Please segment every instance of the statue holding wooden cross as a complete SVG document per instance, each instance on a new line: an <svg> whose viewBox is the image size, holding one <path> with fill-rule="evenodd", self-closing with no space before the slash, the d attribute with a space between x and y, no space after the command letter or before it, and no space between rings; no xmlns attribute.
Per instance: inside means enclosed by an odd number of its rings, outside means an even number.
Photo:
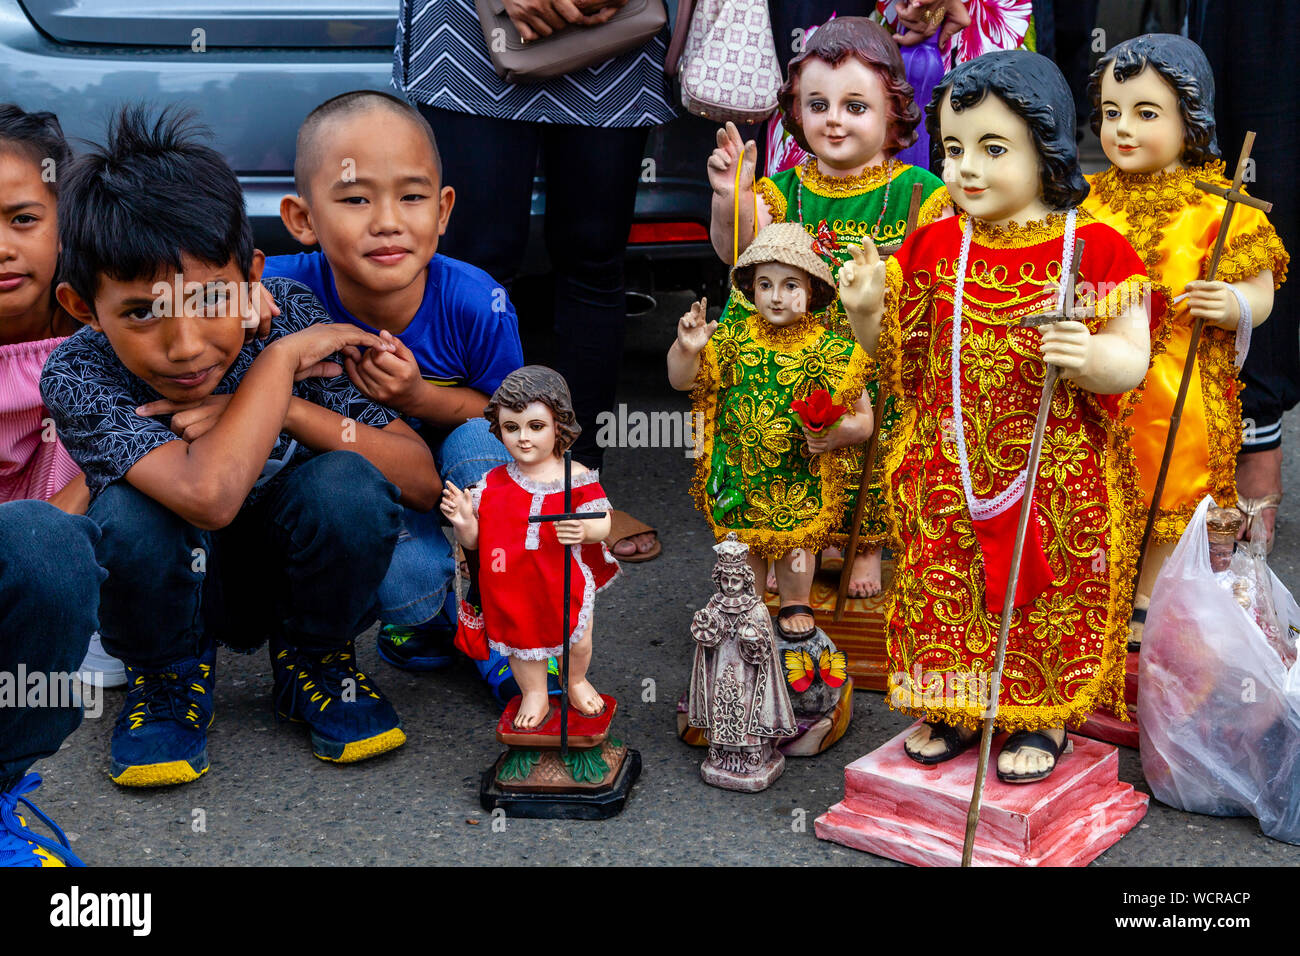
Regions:
<svg viewBox="0 0 1300 956"><path fill-rule="evenodd" d="M1159 345L1142 389L1125 396L1123 410L1133 431L1132 445L1140 478L1145 523L1132 629L1135 646L1139 641L1153 582L1200 502L1207 494L1226 507L1237 503L1235 467L1243 439L1237 374L1245 358L1252 326L1260 325L1272 311L1274 291L1285 275L1288 255L1265 215L1272 205L1244 193L1243 184L1253 178L1249 157L1254 134L1248 135L1231 181L1225 178L1214 131L1214 74L1198 45L1179 35L1151 34L1125 41L1103 54L1089 86L1093 104L1092 124L1113 167L1090 178L1091 191L1083 207L1124 234L1144 262L1150 277L1168 291L1172 304L1152 338ZM1276 502L1243 502L1249 510L1276 506Z"/></svg>
<svg viewBox="0 0 1300 956"><path fill-rule="evenodd" d="M930 113L945 154L944 180L960 214L922 229L885 264L868 242L840 272L840 294L860 344L880 362L881 379L903 411L886 466L901 542L887 617L890 706L925 719L903 743L907 756L922 765L947 762L996 729L1010 732L998 755L997 776L1006 783L1028 783L1049 777L1066 746L1066 725L1081 723L1096 706L1123 713L1123 653L1136 548L1129 509L1134 479L1118 412L1119 396L1140 382L1150 360L1144 267L1120 234L1074 208L1086 192L1075 149L1070 91L1056 66L1036 53L1009 51L988 54L955 68L936 91ZM1024 319L1043 313L1050 324L1034 330ZM1075 278L1083 308L1074 302Z"/></svg>
<svg viewBox="0 0 1300 956"><path fill-rule="evenodd" d="M618 702L594 688L587 676L593 639L595 594L611 584L620 568L602 542L609 532L611 508L595 471L573 464L568 450L579 433L567 385L559 373L541 366L528 366L507 375L490 400L483 414L514 460L489 472L478 485L466 490L445 486L442 508L465 552L472 573L471 594L462 604L457 646L485 659L488 646L508 656L522 695L509 702L498 724L497 737L510 748L484 776L481 799L485 808L503 807L516 816L599 818L618 812L640 768L639 756L608 734ZM556 709L548 696L549 660L560 660L562 696Z"/></svg>

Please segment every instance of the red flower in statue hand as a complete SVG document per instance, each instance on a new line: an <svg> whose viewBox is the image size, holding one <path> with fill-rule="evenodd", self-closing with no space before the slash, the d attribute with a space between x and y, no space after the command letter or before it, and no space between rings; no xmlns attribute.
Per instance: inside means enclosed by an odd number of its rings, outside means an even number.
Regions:
<svg viewBox="0 0 1300 956"><path fill-rule="evenodd" d="M820 432L833 426L847 411L847 406L835 403L826 389L819 389L810 393L806 401L794 400L791 405L791 410L797 414L805 427L814 432Z"/></svg>
<svg viewBox="0 0 1300 956"><path fill-rule="evenodd" d="M818 225L812 244L813 251L824 257L830 257L833 252L842 248L834 231L828 225L824 218Z"/></svg>

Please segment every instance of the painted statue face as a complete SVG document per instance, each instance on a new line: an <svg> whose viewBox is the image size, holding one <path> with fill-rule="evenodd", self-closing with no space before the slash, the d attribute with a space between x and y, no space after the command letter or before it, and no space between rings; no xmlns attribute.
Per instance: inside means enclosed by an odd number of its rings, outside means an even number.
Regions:
<svg viewBox="0 0 1300 956"><path fill-rule="evenodd" d="M521 411L516 412L504 407L500 408L498 419L502 442L516 462L523 464L538 464L554 456L557 435L554 417L548 405L535 400Z"/></svg>
<svg viewBox="0 0 1300 956"><path fill-rule="evenodd" d="M799 75L799 118L807 141L823 170L832 174L855 175L866 167L883 163L885 159L882 151L888 131L887 99L880 79L876 72L851 55L838 66L832 67L823 60L812 58L803 66Z"/></svg>
<svg viewBox="0 0 1300 956"><path fill-rule="evenodd" d="M1151 67L1147 66L1138 74L1121 83L1116 81L1110 69L1102 77L1100 138L1104 152L1117 169L1128 173L1150 173L1180 169L1184 138L1184 127L1175 90Z"/></svg>
<svg viewBox="0 0 1300 956"><path fill-rule="evenodd" d="M808 276L803 270L780 263L773 262L758 265L755 270L754 283L755 306L760 314L771 324L778 327L786 326L800 319L807 311L811 283Z"/></svg>
<svg viewBox="0 0 1300 956"><path fill-rule="evenodd" d="M1041 198L1040 158L1027 124L996 95L988 94L980 103L957 112L946 96L941 105L940 122L944 154L942 177L956 205L974 217L994 225L1043 219L1050 211Z"/></svg>

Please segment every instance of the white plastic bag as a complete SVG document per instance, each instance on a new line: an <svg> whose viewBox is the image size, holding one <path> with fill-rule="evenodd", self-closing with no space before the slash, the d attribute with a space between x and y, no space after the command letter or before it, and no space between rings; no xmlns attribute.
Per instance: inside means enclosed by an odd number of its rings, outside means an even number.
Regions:
<svg viewBox="0 0 1300 956"><path fill-rule="evenodd" d="M1145 777L1157 799L1175 808L1219 816L1255 816L1266 836L1300 845L1300 661L1288 667L1246 610L1216 581L1209 559L1205 514L1214 502L1208 496L1200 505L1153 588L1140 654L1138 702L1141 758ZM1300 609L1286 588L1269 572L1277 616L1284 628L1300 627Z"/></svg>

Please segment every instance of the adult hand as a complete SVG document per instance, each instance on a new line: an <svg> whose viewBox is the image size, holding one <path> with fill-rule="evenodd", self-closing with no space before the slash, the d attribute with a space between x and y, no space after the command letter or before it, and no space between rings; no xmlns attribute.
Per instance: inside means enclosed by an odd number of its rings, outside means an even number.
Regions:
<svg viewBox="0 0 1300 956"><path fill-rule="evenodd" d="M572 22L580 22L585 15L575 5L572 0L503 0L505 11L525 42L529 42L548 36Z"/></svg>

